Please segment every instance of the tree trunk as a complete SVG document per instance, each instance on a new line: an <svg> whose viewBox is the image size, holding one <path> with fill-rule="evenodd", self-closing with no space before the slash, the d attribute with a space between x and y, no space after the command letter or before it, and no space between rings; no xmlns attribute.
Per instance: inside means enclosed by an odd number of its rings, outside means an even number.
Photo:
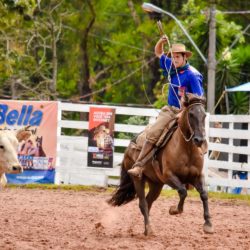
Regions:
<svg viewBox="0 0 250 250"><path fill-rule="evenodd" d="M17 96L16 85L16 81L15 77L11 77L10 80L11 85L10 83L11 87L11 99L14 100L18 98L16 98Z"/></svg>
<svg viewBox="0 0 250 250"><path fill-rule="evenodd" d="M51 88L52 92L55 96L56 93L57 79L57 69L58 65L57 56L57 46L56 41L55 34L52 34L52 51L53 55L52 60L52 79Z"/></svg>
<svg viewBox="0 0 250 250"><path fill-rule="evenodd" d="M90 93L91 95L90 80L90 70L89 66L88 45L88 37L90 30L93 25L95 21L95 17L96 17L91 1L88 0L87 3L91 12L92 16L89 21L88 24L85 29L80 32L81 36L81 40L80 47L81 53L80 57L81 61L80 78L80 81L78 86L79 88L80 100L83 101L89 101L91 98ZM84 15L85 11L84 9L84 13L81 13Z"/></svg>

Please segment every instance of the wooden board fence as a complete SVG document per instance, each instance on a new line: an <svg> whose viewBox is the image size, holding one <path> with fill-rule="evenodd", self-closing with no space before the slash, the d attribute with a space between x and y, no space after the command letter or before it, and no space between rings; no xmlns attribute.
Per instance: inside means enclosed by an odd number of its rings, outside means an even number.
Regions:
<svg viewBox="0 0 250 250"><path fill-rule="evenodd" d="M206 128L207 138L209 142L209 153L212 151L217 151L219 155L219 159L209 159L209 154L206 155L204 171L207 185L210 190L221 190L230 191L235 187L241 187L250 189L250 115L208 115L206 121ZM88 120L68 120L64 118L64 113L79 113L88 117L89 108L97 105L64 103L59 102L58 121L58 146L57 153L58 153L55 183L95 185L106 186L110 184L117 184L120 171L119 163L122 161L123 153L114 152L114 167L110 169L106 168L95 168L87 166L87 152L88 140L87 136L88 124ZM152 123L160 112L156 109L98 105L98 107L111 107L116 109L116 116L135 116L148 117ZM117 138L117 134L120 132L136 134L142 131L146 125L137 125L121 123L115 123L115 135L114 144L115 148L126 148L130 140ZM248 171L248 180L233 179L233 175L234 171ZM63 132L64 129L71 129L79 131L81 135L77 136L66 136ZM215 138L223 138L220 143L213 142ZM214 128L215 123L223 124L221 128ZM245 162L240 162L238 157L244 155ZM240 145L242 140L245 145ZM244 129L241 128L242 124L244 124ZM79 114L78 117L83 117Z"/></svg>

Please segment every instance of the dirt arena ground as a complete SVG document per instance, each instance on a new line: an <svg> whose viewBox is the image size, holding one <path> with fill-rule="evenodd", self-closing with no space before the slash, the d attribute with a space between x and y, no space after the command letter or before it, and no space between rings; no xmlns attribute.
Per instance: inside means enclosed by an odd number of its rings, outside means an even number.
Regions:
<svg viewBox="0 0 250 250"><path fill-rule="evenodd" d="M0 249L32 250L49 249L87 249L91 250L96 249L100 250L117 249L147 249L151 250L172 249L181 250L197 249L226 250L230 249L245 250L250 250L250 206L241 201L223 200L210 200L210 208L215 234L211 235L204 234L202 228L203 223L202 206L199 199L188 197L185 204L185 210L183 214L171 217L168 213L169 207L177 203L177 198L169 198L161 197L155 202L151 212L151 221L155 236L145 237L143 233L143 219L138 208L138 199L120 208L109 207L105 201L110 197L109 193L103 192L52 190L26 189L19 189L7 188L0 191Z"/></svg>

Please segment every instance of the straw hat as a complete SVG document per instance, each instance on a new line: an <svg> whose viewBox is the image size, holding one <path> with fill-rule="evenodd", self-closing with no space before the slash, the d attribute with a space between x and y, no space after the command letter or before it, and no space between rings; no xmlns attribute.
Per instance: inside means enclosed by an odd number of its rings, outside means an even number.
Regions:
<svg viewBox="0 0 250 250"><path fill-rule="evenodd" d="M186 48L184 44L172 44L171 48L170 49L167 53L167 56L170 57L171 57L171 50L172 52L173 53L185 53L187 58L190 58L192 56L192 52L186 50Z"/></svg>

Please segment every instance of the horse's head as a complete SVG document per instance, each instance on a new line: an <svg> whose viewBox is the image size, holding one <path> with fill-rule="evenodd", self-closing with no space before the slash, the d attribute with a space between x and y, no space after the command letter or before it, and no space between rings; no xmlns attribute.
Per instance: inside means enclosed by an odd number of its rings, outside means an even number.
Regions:
<svg viewBox="0 0 250 250"><path fill-rule="evenodd" d="M202 145L206 138L205 137L205 119L206 115L205 108L205 98L192 94L186 94L182 100L182 114L179 120L179 126L183 135L185 140L188 141L192 140L194 144L198 146L199 147Z"/></svg>

